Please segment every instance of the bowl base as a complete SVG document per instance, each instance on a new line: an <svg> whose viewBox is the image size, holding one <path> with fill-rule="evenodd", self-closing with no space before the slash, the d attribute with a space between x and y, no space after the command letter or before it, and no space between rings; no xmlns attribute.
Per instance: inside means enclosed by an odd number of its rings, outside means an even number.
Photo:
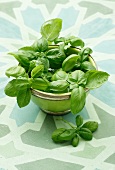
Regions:
<svg viewBox="0 0 115 170"><path fill-rule="evenodd" d="M42 109L41 108L42 111L50 115L57 116L65 115L71 112L72 111L68 110L60 112L55 112Z"/></svg>

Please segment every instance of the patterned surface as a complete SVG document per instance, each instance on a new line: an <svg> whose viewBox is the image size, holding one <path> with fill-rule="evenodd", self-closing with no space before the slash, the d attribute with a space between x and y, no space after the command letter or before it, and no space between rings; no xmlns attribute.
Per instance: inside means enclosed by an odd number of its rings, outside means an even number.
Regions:
<svg viewBox="0 0 115 170"><path fill-rule="evenodd" d="M0 77L0 170L58 170L115 170L115 67L115 19L115 0L103 0L99 1L95 0L89 0L85 1L81 0L34 0L0 0ZM54 144L51 139L52 132L58 127L63 127L66 125L57 119L57 117L49 116L40 111L38 107L31 102L26 108L19 109L14 98L6 97L3 90L8 80L4 73L7 68L16 64L15 60L11 57L7 55L7 51L14 51L18 48L26 44L30 44L36 37L40 37L39 30L40 30L40 26L44 21L54 17L59 17L63 19L63 30L62 35L73 34L84 39L86 46L90 46L94 51L93 56L97 63L100 70L106 71L111 74L109 81L100 88L93 91L88 95L86 105L81 114L85 120L95 120L99 122L99 129L94 135L93 141L87 142L82 141L77 149L67 144L60 145ZM72 114L64 115L64 119L68 120L74 123L74 117Z"/></svg>

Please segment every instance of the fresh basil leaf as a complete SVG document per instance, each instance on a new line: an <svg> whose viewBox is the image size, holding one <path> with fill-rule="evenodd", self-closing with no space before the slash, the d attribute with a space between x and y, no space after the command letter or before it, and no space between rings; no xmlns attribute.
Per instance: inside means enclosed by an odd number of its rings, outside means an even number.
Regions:
<svg viewBox="0 0 115 170"><path fill-rule="evenodd" d="M61 80L67 80L68 76L68 75L65 71L61 70L58 70L58 72L57 70L55 74L53 74L52 79L52 81Z"/></svg>
<svg viewBox="0 0 115 170"><path fill-rule="evenodd" d="M83 118L79 115L77 115L76 118L76 123L77 127L81 126L83 123Z"/></svg>
<svg viewBox="0 0 115 170"><path fill-rule="evenodd" d="M22 47L18 50L25 51L34 51L34 48L31 46L24 46L26 47Z"/></svg>
<svg viewBox="0 0 115 170"><path fill-rule="evenodd" d="M47 42L46 38L42 37L40 39L36 40L32 46L32 47L35 51L42 52L46 51L48 48L48 40Z"/></svg>
<svg viewBox="0 0 115 170"><path fill-rule="evenodd" d="M52 134L52 140L57 143L64 142L63 140L59 139L59 137L62 133L66 131L66 129L64 128L58 128L60 129L56 129Z"/></svg>
<svg viewBox="0 0 115 170"><path fill-rule="evenodd" d="M32 85L31 85L33 89L41 90L46 91L49 85L49 83L46 79L38 78L34 78L32 81Z"/></svg>
<svg viewBox="0 0 115 170"><path fill-rule="evenodd" d="M69 71L75 66L77 59L78 61L79 56L75 54L72 54L66 58L63 62L62 65L62 69L65 71Z"/></svg>
<svg viewBox="0 0 115 170"><path fill-rule="evenodd" d="M86 88L90 89L94 89L99 87L108 80L109 74L105 72L101 71L93 70L89 70L91 71L87 71L85 77L86 75L87 81L87 82L85 86Z"/></svg>
<svg viewBox="0 0 115 170"><path fill-rule="evenodd" d="M14 56L18 62L19 62L21 66L27 69L29 68L30 61L29 60L26 53L26 56L25 54L24 56L22 52L17 52L13 53L15 52L11 53L11 51L9 54Z"/></svg>
<svg viewBox="0 0 115 170"><path fill-rule="evenodd" d="M60 93L67 92L68 85L67 81L63 80L56 80L58 81L54 81L50 82L49 90L52 92L56 93Z"/></svg>
<svg viewBox="0 0 115 170"><path fill-rule="evenodd" d="M74 90L72 89L77 88L79 87L78 83L74 82L71 82L70 87L69 85L70 90Z"/></svg>
<svg viewBox="0 0 115 170"><path fill-rule="evenodd" d="M89 55L93 52L92 49L87 47L88 48L82 48L79 52L80 57L81 55L81 62L88 60Z"/></svg>
<svg viewBox="0 0 115 170"><path fill-rule="evenodd" d="M16 97L17 95L17 90L15 86L16 80L17 79L12 79L14 80L9 81L4 90L5 94L11 97Z"/></svg>
<svg viewBox="0 0 115 170"><path fill-rule="evenodd" d="M86 93L83 87L79 86L79 87L72 90L71 95L71 112L74 114L76 114L80 112L83 108L85 104L86 97Z"/></svg>
<svg viewBox="0 0 115 170"><path fill-rule="evenodd" d="M79 47L83 48L85 44L84 43L80 38L76 37L75 37L71 39L70 40L70 44L75 47L75 46L78 47Z"/></svg>
<svg viewBox="0 0 115 170"><path fill-rule="evenodd" d="M32 78L36 78L40 76L41 76L41 75L44 70L44 65L39 65L35 67L31 72L31 76Z"/></svg>
<svg viewBox="0 0 115 170"><path fill-rule="evenodd" d="M96 131L98 127L98 123L94 121L89 121L85 123L84 123L82 127L82 128L86 128L90 130L91 132L95 132Z"/></svg>
<svg viewBox="0 0 115 170"><path fill-rule="evenodd" d="M77 134L72 140L71 144L73 144L71 145L75 147L78 146L79 142L79 138Z"/></svg>
<svg viewBox="0 0 115 170"><path fill-rule="evenodd" d="M71 82L75 82L79 85L85 84L84 85L86 84L86 80L85 73L84 72L80 70L77 70L73 72L69 75L69 81Z"/></svg>
<svg viewBox="0 0 115 170"><path fill-rule="evenodd" d="M52 42L54 40L58 37L62 27L62 20L59 18L54 18L56 19L52 19L45 22L41 27L41 33L43 37L47 39L47 40Z"/></svg>
<svg viewBox="0 0 115 170"><path fill-rule="evenodd" d="M38 58L37 61L38 64L40 65L44 65L44 71L47 72L49 68L49 60L47 58L43 57L42 58Z"/></svg>
<svg viewBox="0 0 115 170"><path fill-rule="evenodd" d="M61 42L65 42L65 38L63 37L59 37L60 38L56 38L54 41L55 44L57 44Z"/></svg>
<svg viewBox="0 0 115 170"><path fill-rule="evenodd" d="M49 61L50 67L51 68L56 69L61 68L62 64L62 63L66 57L65 52L64 54L64 50L59 47L58 48L52 49L49 50L46 54L47 57Z"/></svg>
<svg viewBox="0 0 115 170"><path fill-rule="evenodd" d="M20 76L24 76L26 73L24 68L20 66L13 66L15 67L11 67L6 70L5 74L9 77L11 76L16 78Z"/></svg>
<svg viewBox="0 0 115 170"><path fill-rule="evenodd" d="M75 133L76 129L67 129L57 137L59 138L57 139L61 140L68 141L72 139L75 135Z"/></svg>
<svg viewBox="0 0 115 170"><path fill-rule="evenodd" d="M28 88L27 88L23 90L19 90L17 96L17 100L18 106L21 107L19 108L24 107L29 104L31 97L31 90Z"/></svg>
<svg viewBox="0 0 115 170"><path fill-rule="evenodd" d="M81 66L81 70L89 71L90 70L96 70L96 69L89 61L85 61L83 62L82 62Z"/></svg>
<svg viewBox="0 0 115 170"><path fill-rule="evenodd" d="M31 86L30 82L28 78L20 77L21 78L17 78L15 82L15 88L18 90L16 91L20 90L24 90L31 87Z"/></svg>
<svg viewBox="0 0 115 170"><path fill-rule="evenodd" d="M85 128L81 128L79 132L79 136L84 139L87 140L92 140L92 136L93 137L92 133L89 129Z"/></svg>

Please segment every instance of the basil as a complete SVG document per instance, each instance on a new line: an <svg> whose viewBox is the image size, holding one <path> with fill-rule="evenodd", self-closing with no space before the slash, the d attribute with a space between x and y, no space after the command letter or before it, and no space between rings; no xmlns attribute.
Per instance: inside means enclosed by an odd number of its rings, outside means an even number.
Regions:
<svg viewBox="0 0 115 170"><path fill-rule="evenodd" d="M86 93L83 87L79 86L79 87L72 90L71 97L71 110L73 114L76 114L80 112L83 108L85 104L86 97Z"/></svg>
<svg viewBox="0 0 115 170"><path fill-rule="evenodd" d="M62 20L60 18L56 18L56 19L49 20L44 23L41 27L41 32L42 36L48 40L48 41L52 41L56 39L58 37L62 27Z"/></svg>
<svg viewBox="0 0 115 170"><path fill-rule="evenodd" d="M29 104L31 97L31 90L28 88L27 88L23 90L19 90L17 94L17 100L18 106L21 107L19 108L24 107Z"/></svg>
<svg viewBox="0 0 115 170"><path fill-rule="evenodd" d="M6 70L5 74L9 77L11 76L17 78L15 77L24 76L26 74L25 69L23 67L19 66L13 66L15 67L10 67L10 68Z"/></svg>
<svg viewBox="0 0 115 170"><path fill-rule="evenodd" d="M86 72L86 74L87 82L85 87L90 89L94 89L99 87L105 82L108 80L109 74L105 72L94 70L93 70Z"/></svg>

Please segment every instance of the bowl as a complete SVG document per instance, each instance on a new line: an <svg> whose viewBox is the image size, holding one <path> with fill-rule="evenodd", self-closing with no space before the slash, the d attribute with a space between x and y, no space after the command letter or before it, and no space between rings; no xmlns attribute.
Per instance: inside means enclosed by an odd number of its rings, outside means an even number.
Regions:
<svg viewBox="0 0 115 170"><path fill-rule="evenodd" d="M32 93L31 100L37 105L38 105L41 110L48 114L55 115L62 115L66 114L70 112L70 106L71 92L60 94L49 93L34 89L31 89L31 95ZM89 58L90 61L95 67L97 70L97 66L94 60L90 55ZM90 93L89 92L88 88L87 90L86 88L86 94ZM77 51L78 50L74 48L73 50Z"/></svg>

